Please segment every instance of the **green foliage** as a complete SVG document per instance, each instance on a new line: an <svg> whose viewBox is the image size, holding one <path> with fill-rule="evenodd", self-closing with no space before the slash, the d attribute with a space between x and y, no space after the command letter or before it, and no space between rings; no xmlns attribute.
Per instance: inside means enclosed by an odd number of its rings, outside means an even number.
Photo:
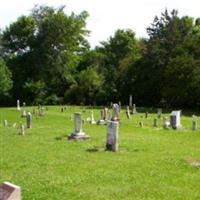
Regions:
<svg viewBox="0 0 200 200"><path fill-rule="evenodd" d="M13 84L11 77L11 73L7 67L5 63L1 58L0 61L0 96L4 96L8 94L8 92L12 87L12 82Z"/></svg>

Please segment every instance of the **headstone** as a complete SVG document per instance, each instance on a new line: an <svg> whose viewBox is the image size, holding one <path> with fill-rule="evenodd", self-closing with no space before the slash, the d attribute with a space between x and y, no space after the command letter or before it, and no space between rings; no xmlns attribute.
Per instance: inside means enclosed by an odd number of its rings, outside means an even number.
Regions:
<svg viewBox="0 0 200 200"><path fill-rule="evenodd" d="M192 129L193 131L197 130L197 121L198 120L194 119L192 121Z"/></svg>
<svg viewBox="0 0 200 200"><path fill-rule="evenodd" d="M17 123L13 123L13 128L16 128Z"/></svg>
<svg viewBox="0 0 200 200"><path fill-rule="evenodd" d="M0 187L0 200L21 200L21 188L18 186L8 182L5 182L1 184Z"/></svg>
<svg viewBox="0 0 200 200"><path fill-rule="evenodd" d="M45 111L43 107L40 106L39 111L38 109L39 113L39 116L44 116L45 115Z"/></svg>
<svg viewBox="0 0 200 200"><path fill-rule="evenodd" d="M23 102L23 108L25 109L26 104L27 103Z"/></svg>
<svg viewBox="0 0 200 200"><path fill-rule="evenodd" d="M153 124L154 127L157 127L158 125L158 121L155 117Z"/></svg>
<svg viewBox="0 0 200 200"><path fill-rule="evenodd" d="M148 118L148 112L145 112L145 118Z"/></svg>
<svg viewBox="0 0 200 200"><path fill-rule="evenodd" d="M162 114L162 109L160 108L158 108L157 113L157 118L160 119Z"/></svg>
<svg viewBox="0 0 200 200"><path fill-rule="evenodd" d="M27 128L32 128L32 116L30 112L28 112L26 117L27 123Z"/></svg>
<svg viewBox="0 0 200 200"><path fill-rule="evenodd" d="M134 104L133 103L132 110L131 114L136 114L137 113L136 109L136 105Z"/></svg>
<svg viewBox="0 0 200 200"><path fill-rule="evenodd" d="M3 125L5 128L8 126L8 121L6 120L4 120Z"/></svg>
<svg viewBox="0 0 200 200"><path fill-rule="evenodd" d="M62 106L61 108L61 112L64 112L64 108Z"/></svg>
<svg viewBox="0 0 200 200"><path fill-rule="evenodd" d="M107 124L107 131L106 146L106 150L110 150L115 152L118 151L118 134L119 126L119 122L113 121L108 121Z"/></svg>
<svg viewBox="0 0 200 200"><path fill-rule="evenodd" d="M105 124L104 115L104 110L100 110L100 118L97 123L98 125L102 125Z"/></svg>
<svg viewBox="0 0 200 200"><path fill-rule="evenodd" d="M104 108L104 118L105 122L109 120L110 120L110 116L108 108Z"/></svg>
<svg viewBox="0 0 200 200"><path fill-rule="evenodd" d="M73 133L69 136L68 137L69 140L73 139L76 140L82 140L89 139L89 136L85 134L82 130L82 126L83 120L82 122L82 117L81 113L74 113L74 123L75 129Z"/></svg>
<svg viewBox="0 0 200 200"><path fill-rule="evenodd" d="M96 124L96 120L95 122L93 111L91 111L90 114L90 124Z"/></svg>
<svg viewBox="0 0 200 200"><path fill-rule="evenodd" d="M20 122L19 129L19 135L25 135L25 128L23 124L21 123Z"/></svg>
<svg viewBox="0 0 200 200"><path fill-rule="evenodd" d="M165 117L163 119L163 126L165 129L169 129L170 125L170 121Z"/></svg>
<svg viewBox="0 0 200 200"><path fill-rule="evenodd" d="M181 127L181 111L172 111L170 115L170 123L173 129L176 129Z"/></svg>
<svg viewBox="0 0 200 200"><path fill-rule="evenodd" d="M130 95L129 98L129 106L131 109L133 104L132 103L132 95Z"/></svg>
<svg viewBox="0 0 200 200"><path fill-rule="evenodd" d="M118 104L113 104L113 112L112 119L110 120L115 121L119 121L120 120L119 115L119 108Z"/></svg>
<svg viewBox="0 0 200 200"><path fill-rule="evenodd" d="M126 109L126 115L129 120L130 118L130 113L129 106L127 106Z"/></svg>
<svg viewBox="0 0 200 200"><path fill-rule="evenodd" d="M20 100L17 100L17 110L20 111L21 110L20 105Z"/></svg>

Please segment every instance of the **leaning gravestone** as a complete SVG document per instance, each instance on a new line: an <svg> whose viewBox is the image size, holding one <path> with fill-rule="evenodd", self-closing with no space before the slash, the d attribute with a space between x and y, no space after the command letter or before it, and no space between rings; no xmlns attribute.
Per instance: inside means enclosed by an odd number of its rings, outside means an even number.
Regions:
<svg viewBox="0 0 200 200"><path fill-rule="evenodd" d="M129 106L127 106L126 109L126 115L129 120L130 118L130 113Z"/></svg>
<svg viewBox="0 0 200 200"><path fill-rule="evenodd" d="M8 182L5 182L1 184L0 187L0 200L21 200L21 188L19 186L12 184Z"/></svg>
<svg viewBox="0 0 200 200"><path fill-rule="evenodd" d="M82 117L81 113L74 113L74 121L75 129L73 133L69 136L68 137L69 140L83 140L91 138L82 131L82 126L83 120L82 122Z"/></svg>
<svg viewBox="0 0 200 200"><path fill-rule="evenodd" d="M27 124L27 128L32 128L32 116L30 112L28 112L26 116Z"/></svg>
<svg viewBox="0 0 200 200"><path fill-rule="evenodd" d="M108 121L107 124L107 131L106 146L106 150L110 150L115 152L118 151L118 134L119 126L119 122L113 121Z"/></svg>
<svg viewBox="0 0 200 200"><path fill-rule="evenodd" d="M173 129L176 129L181 127L181 111L172 111L170 115L170 123Z"/></svg>
<svg viewBox="0 0 200 200"><path fill-rule="evenodd" d="M17 110L20 111L21 110L20 107L20 100L17 100Z"/></svg>
<svg viewBox="0 0 200 200"><path fill-rule="evenodd" d="M119 121L120 120L119 115L119 108L118 104L113 104L113 112L112 119L110 120L115 121Z"/></svg>

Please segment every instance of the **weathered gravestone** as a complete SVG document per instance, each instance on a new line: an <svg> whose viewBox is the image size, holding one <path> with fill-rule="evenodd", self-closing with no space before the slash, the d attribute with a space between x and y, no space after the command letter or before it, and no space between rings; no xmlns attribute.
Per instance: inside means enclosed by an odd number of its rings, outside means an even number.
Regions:
<svg viewBox="0 0 200 200"><path fill-rule="evenodd" d="M113 104L113 112L112 119L110 120L115 121L119 121L120 120L119 115L119 108L118 104Z"/></svg>
<svg viewBox="0 0 200 200"><path fill-rule="evenodd" d="M143 127L144 125L142 121L140 121L139 124L140 127Z"/></svg>
<svg viewBox="0 0 200 200"><path fill-rule="evenodd" d="M145 112L145 118L148 118L148 112Z"/></svg>
<svg viewBox="0 0 200 200"><path fill-rule="evenodd" d="M104 115L104 110L100 110L100 118L97 123L98 125L102 125L105 124Z"/></svg>
<svg viewBox="0 0 200 200"><path fill-rule="evenodd" d="M20 122L19 129L19 135L25 135L25 128L23 124L21 123Z"/></svg>
<svg viewBox="0 0 200 200"><path fill-rule="evenodd" d="M163 119L163 126L166 130L167 129L170 127L170 122L165 116Z"/></svg>
<svg viewBox="0 0 200 200"><path fill-rule="evenodd" d="M126 115L129 120L131 116L130 117L130 113L129 106L127 106L126 109Z"/></svg>
<svg viewBox="0 0 200 200"><path fill-rule="evenodd" d="M90 111L90 124L96 124L96 120L95 122L93 111Z"/></svg>
<svg viewBox="0 0 200 200"><path fill-rule="evenodd" d="M82 131L82 126L83 120L82 122L82 117L81 113L74 113L74 123L75 129L73 133L69 136L68 137L69 140L73 139L76 140L83 140L91 138Z"/></svg>
<svg viewBox="0 0 200 200"><path fill-rule="evenodd" d="M162 114L162 110L163 109L159 108L157 110L157 118L160 119Z"/></svg>
<svg viewBox="0 0 200 200"><path fill-rule="evenodd" d="M131 114L136 114L137 113L136 109L136 105L134 104L133 103L132 110Z"/></svg>
<svg viewBox="0 0 200 200"><path fill-rule="evenodd" d="M1 184L0 187L0 200L21 200L21 188L18 186L8 182L5 182Z"/></svg>
<svg viewBox="0 0 200 200"><path fill-rule="evenodd" d="M104 108L104 119L106 123L108 121L106 120L110 120L110 114L108 108Z"/></svg>
<svg viewBox="0 0 200 200"><path fill-rule="evenodd" d="M129 98L129 106L131 109L133 105L132 102L132 95L130 95Z"/></svg>
<svg viewBox="0 0 200 200"><path fill-rule="evenodd" d="M32 116L30 112L28 112L26 116L27 124L27 128L32 128Z"/></svg>
<svg viewBox="0 0 200 200"><path fill-rule="evenodd" d="M107 130L106 145L106 150L110 150L115 152L118 151L118 134L119 126L119 122L115 121L108 121L107 124Z"/></svg>
<svg viewBox="0 0 200 200"><path fill-rule="evenodd" d="M20 111L21 110L20 105L20 100L17 100L17 110Z"/></svg>
<svg viewBox="0 0 200 200"><path fill-rule="evenodd" d="M193 118L192 123L192 129L193 131L197 130L197 122L196 118Z"/></svg>
<svg viewBox="0 0 200 200"><path fill-rule="evenodd" d="M175 129L182 127L181 126L181 111L172 111L170 115L170 123L172 128Z"/></svg>

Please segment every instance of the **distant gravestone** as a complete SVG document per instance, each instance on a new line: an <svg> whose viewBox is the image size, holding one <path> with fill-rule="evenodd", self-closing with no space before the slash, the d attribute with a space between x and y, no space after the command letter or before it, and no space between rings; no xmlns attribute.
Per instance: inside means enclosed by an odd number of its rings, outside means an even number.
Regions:
<svg viewBox="0 0 200 200"><path fill-rule="evenodd" d="M170 123L173 129L176 129L181 127L181 111L172 111L170 115Z"/></svg>
<svg viewBox="0 0 200 200"><path fill-rule="evenodd" d="M90 124L96 124L96 120L95 122L93 111L91 111L90 114Z"/></svg>
<svg viewBox="0 0 200 200"><path fill-rule="evenodd" d="M129 120L131 116L130 117L130 113L129 106L127 106L126 109L126 115Z"/></svg>
<svg viewBox="0 0 200 200"><path fill-rule="evenodd" d="M26 117L27 115L26 111L24 110L23 109L21 117Z"/></svg>
<svg viewBox="0 0 200 200"><path fill-rule="evenodd" d="M6 120L4 120L3 125L5 128L8 126L8 121Z"/></svg>
<svg viewBox="0 0 200 200"><path fill-rule="evenodd" d="M100 110L100 118L97 123L98 125L102 125L105 124L104 115L104 110Z"/></svg>
<svg viewBox="0 0 200 200"><path fill-rule="evenodd" d="M8 182L5 182L1 184L0 187L0 200L21 200L21 188L18 186Z"/></svg>
<svg viewBox="0 0 200 200"><path fill-rule="evenodd" d="M108 108L104 108L104 118L105 122L109 120L110 120L110 116Z"/></svg>
<svg viewBox="0 0 200 200"><path fill-rule="evenodd" d="M39 115L40 116L44 116L45 114L45 109L44 108L40 106L39 111L38 109Z"/></svg>
<svg viewBox="0 0 200 200"><path fill-rule="evenodd" d="M21 110L20 105L20 100L17 100L17 110L20 111Z"/></svg>
<svg viewBox="0 0 200 200"><path fill-rule="evenodd" d="M19 135L25 135L25 128L23 124L21 123L20 122L19 129Z"/></svg>
<svg viewBox="0 0 200 200"><path fill-rule="evenodd" d="M162 110L163 109L159 108L157 110L157 118L160 119L162 114Z"/></svg>
<svg viewBox="0 0 200 200"><path fill-rule="evenodd" d="M129 106L131 109L133 105L132 102L132 95L130 95L129 98Z"/></svg>
<svg viewBox="0 0 200 200"><path fill-rule="evenodd" d="M163 119L163 126L165 129L169 129L170 125L170 121L165 117Z"/></svg>
<svg viewBox="0 0 200 200"><path fill-rule="evenodd" d="M192 129L193 131L197 130L197 120L195 119L193 119L192 124Z"/></svg>
<svg viewBox="0 0 200 200"><path fill-rule="evenodd" d="M140 127L143 127L144 125L142 121L140 121L139 124Z"/></svg>
<svg viewBox="0 0 200 200"><path fill-rule="evenodd" d="M26 116L27 124L27 128L32 128L32 116L30 112L28 112Z"/></svg>
<svg viewBox="0 0 200 200"><path fill-rule="evenodd" d="M107 130L106 145L106 150L110 150L115 152L118 151L118 134L119 126L119 122L113 121L108 121L107 124Z"/></svg>
<svg viewBox="0 0 200 200"><path fill-rule="evenodd" d="M118 104L113 104L113 112L112 119L110 120L115 121L119 121L120 120L119 115L119 108Z"/></svg>
<svg viewBox="0 0 200 200"><path fill-rule="evenodd" d="M145 112L145 118L148 118L148 112Z"/></svg>
<svg viewBox="0 0 200 200"><path fill-rule="evenodd" d="M132 109L131 115L132 113L133 115L137 113L136 109L136 105L134 103Z"/></svg>
<svg viewBox="0 0 200 200"><path fill-rule="evenodd" d="M74 123L75 129L73 133L69 136L68 137L69 140L73 139L76 140L82 140L89 139L89 136L85 134L82 130L82 124L83 122L81 113L74 113Z"/></svg>
<svg viewBox="0 0 200 200"><path fill-rule="evenodd" d="M119 113L121 110L121 102L120 100L118 104L119 106Z"/></svg>

